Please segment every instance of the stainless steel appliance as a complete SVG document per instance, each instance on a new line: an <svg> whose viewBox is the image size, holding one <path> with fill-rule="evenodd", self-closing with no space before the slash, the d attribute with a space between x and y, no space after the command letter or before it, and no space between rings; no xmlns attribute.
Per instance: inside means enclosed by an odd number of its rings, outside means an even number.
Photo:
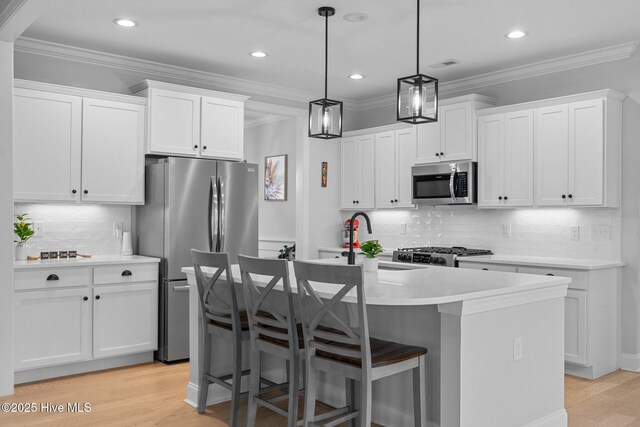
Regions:
<svg viewBox="0 0 640 427"><path fill-rule="evenodd" d="M484 249L470 249L462 247L452 247L426 247L400 248L393 252L392 262L428 264L440 266L454 267L458 266L457 260L461 257L484 255L493 255L492 251Z"/></svg>
<svg viewBox="0 0 640 427"><path fill-rule="evenodd" d="M160 273L159 348L156 357L164 362L189 358L188 329L188 287L185 274L180 271L183 267L192 265L190 250L195 249L229 253L231 263L236 263L238 253L258 256L258 169L257 164L171 157L146 166L146 205L136 208L138 254L161 258Z"/></svg>
<svg viewBox="0 0 640 427"><path fill-rule="evenodd" d="M429 165L412 166L412 199L413 203L431 204L438 205L471 204L477 203L477 162L461 162L459 163L445 163Z"/></svg>

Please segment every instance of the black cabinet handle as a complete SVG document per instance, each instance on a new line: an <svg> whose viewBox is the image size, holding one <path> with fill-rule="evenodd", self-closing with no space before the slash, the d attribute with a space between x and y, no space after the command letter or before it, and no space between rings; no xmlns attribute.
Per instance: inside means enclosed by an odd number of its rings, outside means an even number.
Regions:
<svg viewBox="0 0 640 427"><path fill-rule="evenodd" d="M129 270L124 270L121 274L121 276L132 276L132 272Z"/></svg>
<svg viewBox="0 0 640 427"><path fill-rule="evenodd" d="M356 204L359 204L359 200L356 200Z"/></svg>
<svg viewBox="0 0 640 427"><path fill-rule="evenodd" d="M204 151L205 150L207 149L207 146L204 146L202 147Z"/></svg>
<svg viewBox="0 0 640 427"><path fill-rule="evenodd" d="M440 154L436 152L435 154L438 158L440 155Z"/></svg>
<svg viewBox="0 0 640 427"><path fill-rule="evenodd" d="M482 268L483 271L488 271L488 268Z"/></svg>
<svg viewBox="0 0 640 427"><path fill-rule="evenodd" d="M357 201L353 200L352 203L355 204L356 202Z"/></svg>
<svg viewBox="0 0 640 427"><path fill-rule="evenodd" d="M394 201L395 200L391 199L390 202L393 203Z"/></svg>
<svg viewBox="0 0 640 427"><path fill-rule="evenodd" d="M83 192L84 194L88 194L88 190L84 190Z"/></svg>
<svg viewBox="0 0 640 427"><path fill-rule="evenodd" d="M571 193L570 195L569 193L568 198L572 199L573 195Z"/></svg>
<svg viewBox="0 0 640 427"><path fill-rule="evenodd" d="M562 199L566 199L566 195L564 193L562 196Z"/></svg>
<svg viewBox="0 0 640 427"><path fill-rule="evenodd" d="M75 190L74 188L72 191L72 194L76 194L77 192L76 188Z"/></svg>
<svg viewBox="0 0 640 427"><path fill-rule="evenodd" d="M445 154L442 152L440 152L440 156L443 156Z"/></svg>
<svg viewBox="0 0 640 427"><path fill-rule="evenodd" d="M51 274L45 279L48 281L55 281L59 280L59 276L56 274Z"/></svg>
<svg viewBox="0 0 640 427"><path fill-rule="evenodd" d="M100 295L96 295L95 298L97 300L101 299L100 298Z"/></svg>
<svg viewBox="0 0 640 427"><path fill-rule="evenodd" d="M84 299L82 300L87 301L88 299L88 297L86 296L82 298Z"/></svg>
<svg viewBox="0 0 640 427"><path fill-rule="evenodd" d="M553 276L555 275L551 273L547 273L546 276Z"/></svg>
<svg viewBox="0 0 640 427"><path fill-rule="evenodd" d="M395 199L394 202L397 203L398 201L399 200Z"/></svg>
<svg viewBox="0 0 640 427"><path fill-rule="evenodd" d="M198 147L198 145L194 145L194 149L197 149Z"/></svg>
<svg viewBox="0 0 640 427"><path fill-rule="evenodd" d="M506 196L504 196L504 200L508 200L508 197Z"/></svg>
<svg viewBox="0 0 640 427"><path fill-rule="evenodd" d="M499 196L498 199L501 200L504 198L501 196Z"/></svg>

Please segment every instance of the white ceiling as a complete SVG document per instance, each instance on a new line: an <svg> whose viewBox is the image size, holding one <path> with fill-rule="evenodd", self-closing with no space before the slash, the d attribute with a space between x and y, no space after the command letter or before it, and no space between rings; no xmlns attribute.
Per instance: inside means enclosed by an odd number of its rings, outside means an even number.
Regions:
<svg viewBox="0 0 640 427"><path fill-rule="evenodd" d="M323 96L324 48L324 19L317 15L317 7L328 5L336 7L336 16L329 19L329 98L360 101L394 93L397 78L415 73L415 0L344 0L331 2L314 0L184 0L60 0L53 9L41 16L23 35L25 37L204 71L317 94L318 99ZM640 40L640 0L421 0L421 72L438 78L444 82L588 51ZM118 27L111 22L116 17L129 17L141 24L132 29ZM503 36L515 27L529 32L529 36L519 40L510 40ZM343 15L359 11L368 15L368 20L357 23L345 21ZM434 70L428 66L451 58L459 60L461 64ZM270 56L261 60L253 58L248 54L255 50L265 50ZM353 81L347 76L356 72L364 74L365 80Z"/></svg>

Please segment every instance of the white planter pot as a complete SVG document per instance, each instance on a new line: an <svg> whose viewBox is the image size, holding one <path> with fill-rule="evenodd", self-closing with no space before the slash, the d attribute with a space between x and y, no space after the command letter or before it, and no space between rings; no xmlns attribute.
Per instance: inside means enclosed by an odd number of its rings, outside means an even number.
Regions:
<svg viewBox="0 0 640 427"><path fill-rule="evenodd" d="M364 267L364 271L367 272L376 272L378 269L378 258L367 258L365 257L363 261Z"/></svg>
<svg viewBox="0 0 640 427"><path fill-rule="evenodd" d="M15 260L18 261L23 261L27 260L28 252L28 246L24 243L17 243L15 249Z"/></svg>

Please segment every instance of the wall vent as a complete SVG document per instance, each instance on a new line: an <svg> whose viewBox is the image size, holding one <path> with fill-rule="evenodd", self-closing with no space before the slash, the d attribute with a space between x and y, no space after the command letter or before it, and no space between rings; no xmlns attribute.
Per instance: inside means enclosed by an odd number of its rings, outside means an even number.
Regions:
<svg viewBox="0 0 640 427"><path fill-rule="evenodd" d="M461 62L455 59L449 59L444 61L443 62L430 65L431 68L440 68L449 66L453 65L458 64Z"/></svg>

